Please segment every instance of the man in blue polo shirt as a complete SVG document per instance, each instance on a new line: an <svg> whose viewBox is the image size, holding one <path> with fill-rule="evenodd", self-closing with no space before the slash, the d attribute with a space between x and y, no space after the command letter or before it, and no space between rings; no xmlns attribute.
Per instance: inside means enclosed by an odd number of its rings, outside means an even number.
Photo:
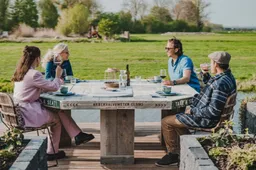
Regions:
<svg viewBox="0 0 256 170"><path fill-rule="evenodd" d="M172 39L168 40L167 45L165 49L169 58L168 63L168 73L170 77L171 80L164 81L163 83L166 85L171 85L184 84L186 83L193 88L198 92L200 92L200 86L199 81L194 70L194 66L192 60L187 56L183 55L182 42L181 44L180 40L173 38L175 39Z"/></svg>

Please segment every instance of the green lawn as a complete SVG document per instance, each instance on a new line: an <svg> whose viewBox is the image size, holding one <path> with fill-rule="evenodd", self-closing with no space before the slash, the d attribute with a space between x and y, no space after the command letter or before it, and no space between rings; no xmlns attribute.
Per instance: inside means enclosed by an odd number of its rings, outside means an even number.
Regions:
<svg viewBox="0 0 256 170"><path fill-rule="evenodd" d="M130 70L132 79L136 75L141 75L144 79L159 74L160 68L167 68L167 62L168 58L164 50L166 43L166 39L173 37L169 35L149 34L140 34L138 35L132 35L132 41L126 43L122 42L84 43L78 43L68 42L71 54L70 57L71 62L75 76L81 79L104 79L104 71L109 67L115 67L121 69L125 69L126 64L130 64ZM195 66L198 67L200 63L209 62L207 55L214 51L227 51L232 55L231 68L236 78L240 81L251 79L254 76L256 63L256 34L251 33L249 34L226 34L204 35L177 35L176 37L182 40L183 43L184 53L192 58ZM47 51L47 49L52 48L56 43L2 43L0 45L0 79L5 80L9 80L13 73L17 62L25 45L31 45L38 46L41 50L43 56Z"/></svg>

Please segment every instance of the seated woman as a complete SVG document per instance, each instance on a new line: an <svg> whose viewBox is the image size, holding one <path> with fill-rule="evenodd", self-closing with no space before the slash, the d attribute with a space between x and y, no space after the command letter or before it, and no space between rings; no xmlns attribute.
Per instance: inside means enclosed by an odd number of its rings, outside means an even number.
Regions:
<svg viewBox="0 0 256 170"><path fill-rule="evenodd" d="M167 45L165 48L168 56L169 57L168 64L168 71L171 81L167 80L163 82L166 85L172 85L184 84L186 83L193 88L198 92L200 92L200 86L199 81L195 72L194 71L194 66L192 61L188 56L184 55L183 56L183 51L182 44L180 40L173 38L175 39L172 39L168 40Z"/></svg>
<svg viewBox="0 0 256 170"><path fill-rule="evenodd" d="M54 57L60 57L62 61L61 66L62 70L63 68L64 70L62 77L69 76L73 76L73 73L70 61L69 60L69 52L68 47L67 45L63 43L59 43L52 49L48 50L47 54L44 57L42 63L42 67L45 68L45 78L48 79L53 80L55 77L55 71L57 66L58 65L54 63Z"/></svg>
<svg viewBox="0 0 256 170"><path fill-rule="evenodd" d="M54 113L46 108L42 105L39 98L42 91L47 92L53 91L57 91L60 87L63 82L60 78L63 70L60 66L56 66L56 73L55 78L51 81L44 79L43 75L38 71L34 69L39 66L40 62L40 49L36 47L32 46L26 46L23 52L23 54L18 64L15 72L11 80L14 81L14 101L20 106L21 114L23 118L25 123L24 127L39 127L47 123L53 122L56 124L50 128L51 133L50 134L52 137L54 149L53 149L50 141L48 136L48 145L47 150L48 160L53 160L55 155L54 156L54 151L55 150L58 159L65 157L65 151L59 151L59 146L61 131L61 123L68 133L71 138L75 137L75 144L78 145L90 141L95 137L91 134L83 133L74 121L71 116L69 116L62 111L57 112L59 113Z"/></svg>

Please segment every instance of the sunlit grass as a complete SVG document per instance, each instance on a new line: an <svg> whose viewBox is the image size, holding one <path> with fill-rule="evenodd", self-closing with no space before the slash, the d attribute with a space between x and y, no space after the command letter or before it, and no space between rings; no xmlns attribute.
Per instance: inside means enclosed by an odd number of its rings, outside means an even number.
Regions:
<svg viewBox="0 0 256 170"><path fill-rule="evenodd" d="M68 43L71 52L70 58L75 76L81 79L104 79L104 71L109 67L115 67L121 69L125 69L126 64L130 65L131 76L133 79L136 75L140 75L144 78L148 78L158 74L161 68L167 68L167 62L168 58L165 53L164 48L166 44L166 40L173 37L170 35L144 34L140 34L136 35L132 35L132 41L124 43L120 42L87 43L86 42L76 43L72 42ZM192 58L195 66L198 67L200 63L209 62L208 54L215 51L227 51L232 55L231 68L237 80L242 81L251 79L255 73L256 59L256 34L218 34L214 35L176 35L176 37L181 39L183 43L184 53ZM10 80L18 60L22 54L22 51L25 45L31 45L38 46L41 50L42 56L46 53L48 49L53 47L56 43L44 42L46 43L0 43L0 79ZM42 68L38 68L42 71Z"/></svg>

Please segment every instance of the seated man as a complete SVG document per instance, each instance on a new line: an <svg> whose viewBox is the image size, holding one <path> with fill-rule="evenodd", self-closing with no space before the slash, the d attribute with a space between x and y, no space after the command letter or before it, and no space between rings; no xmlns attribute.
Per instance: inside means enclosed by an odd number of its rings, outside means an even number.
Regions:
<svg viewBox="0 0 256 170"><path fill-rule="evenodd" d="M223 110L228 97L235 93L236 93L236 81L229 68L229 62L231 58L230 54L226 52L215 52L208 55L211 60L211 72L216 75L212 78L209 73L204 73L204 82L207 83L205 87L200 94L196 94L193 98L193 101L190 107L192 108L186 110L185 113L179 113L175 115L171 115L166 117L162 119L162 129L164 138L168 153L160 160L156 162L156 166L167 166L173 164L177 164L179 161L179 135L189 134L188 126L189 127L208 128L212 128L216 126L220 120L222 111Z"/></svg>

